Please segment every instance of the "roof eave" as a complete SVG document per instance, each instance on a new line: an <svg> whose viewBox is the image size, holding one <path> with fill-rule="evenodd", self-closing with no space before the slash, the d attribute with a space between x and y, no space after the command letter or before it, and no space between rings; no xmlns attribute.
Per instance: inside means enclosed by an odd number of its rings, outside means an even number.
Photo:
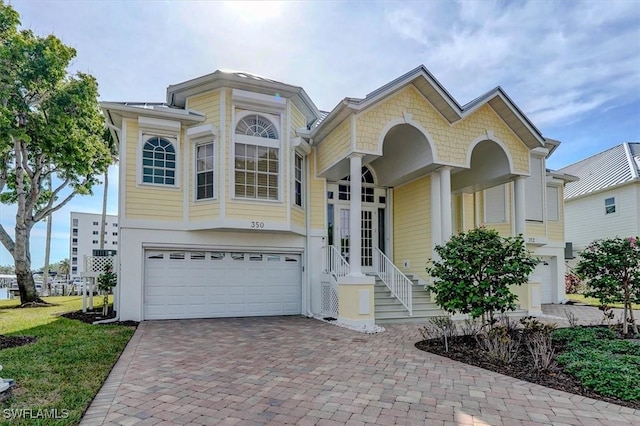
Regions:
<svg viewBox="0 0 640 426"><path fill-rule="evenodd" d="M146 116L176 120L180 121L187 124L199 123L205 121L205 116L198 112L191 110L180 110L183 112L161 111L153 109L135 107L112 102L100 102L100 106L103 111L108 112L114 111L119 113L124 117L131 117L143 115Z"/></svg>

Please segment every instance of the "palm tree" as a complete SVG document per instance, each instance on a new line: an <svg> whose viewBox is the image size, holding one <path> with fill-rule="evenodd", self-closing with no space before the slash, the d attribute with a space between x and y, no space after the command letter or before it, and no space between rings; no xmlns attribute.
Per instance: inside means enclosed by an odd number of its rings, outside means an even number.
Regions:
<svg viewBox="0 0 640 426"><path fill-rule="evenodd" d="M58 268L57 268L59 273L65 276L69 276L70 267L70 263L68 258L61 260L58 264Z"/></svg>
<svg viewBox="0 0 640 426"><path fill-rule="evenodd" d="M100 249L103 250L105 241L105 234L106 218L108 195L108 167L104 173L104 185L102 207L102 213L100 229ZM105 127L103 138L108 147L111 154L113 166L118 163L118 150L117 145L109 129Z"/></svg>

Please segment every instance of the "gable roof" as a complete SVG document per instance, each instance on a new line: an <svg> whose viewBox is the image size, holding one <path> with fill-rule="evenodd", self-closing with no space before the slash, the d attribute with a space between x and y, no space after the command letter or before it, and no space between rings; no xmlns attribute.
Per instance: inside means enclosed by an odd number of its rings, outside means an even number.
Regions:
<svg viewBox="0 0 640 426"><path fill-rule="evenodd" d="M225 86L269 95L277 94L282 97L291 99L296 108L305 116L308 126L322 117L320 112L306 92L301 87L291 85L246 72L216 70L215 72L180 83L168 86L166 96L168 106L184 108L187 97L210 90Z"/></svg>
<svg viewBox="0 0 640 426"><path fill-rule="evenodd" d="M423 64L414 69L371 92L361 99L355 98L346 98L333 109L311 132L312 137L322 139L345 118L352 113L361 111L371 105L411 84L452 124L463 119L487 103L530 149L545 146L545 139L540 132L508 96L504 90L499 86L475 99L464 106L460 106L456 101L427 69Z"/></svg>
<svg viewBox="0 0 640 426"><path fill-rule="evenodd" d="M558 170L558 171L579 177L579 181L567 183L564 193L565 199L571 199L618 186L639 179L640 173L640 142L628 142L616 146Z"/></svg>

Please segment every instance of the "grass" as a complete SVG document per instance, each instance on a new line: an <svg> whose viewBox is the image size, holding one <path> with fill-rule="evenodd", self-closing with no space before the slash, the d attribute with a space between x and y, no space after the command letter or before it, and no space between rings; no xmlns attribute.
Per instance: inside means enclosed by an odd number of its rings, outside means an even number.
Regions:
<svg viewBox="0 0 640 426"><path fill-rule="evenodd" d="M566 294L567 298L572 301L575 302L597 307L601 306L599 300L595 298L590 298L580 294ZM623 308L623 304L612 304L611 307L616 308ZM633 310L640 310L640 305L636 304L632 304Z"/></svg>
<svg viewBox="0 0 640 426"><path fill-rule="evenodd" d="M79 310L82 306L82 298L77 296L63 297L48 297L43 300L56 305L45 307L13 309L20 304L17 300L0 301L0 334L32 336L37 337L37 342L28 345L0 350L1 376L13 378L16 382L12 397L1 405L3 415L7 413L6 409L28 409L35 415L40 410L57 410L58 414L67 413L66 418L57 420L55 424L78 424L83 413L102 385L134 331L131 327L108 325L96 326L60 317L61 313ZM52 419L21 418L11 420L11 424L53 424ZM101 306L101 298L94 298L94 305Z"/></svg>
<svg viewBox="0 0 640 426"><path fill-rule="evenodd" d="M554 340L563 343L567 349L558 356L558 362L563 365L566 371L578 379L582 385L606 396L610 396L628 401L640 400L640 345L627 340L618 339L614 332L605 328L566 328L554 331Z"/></svg>

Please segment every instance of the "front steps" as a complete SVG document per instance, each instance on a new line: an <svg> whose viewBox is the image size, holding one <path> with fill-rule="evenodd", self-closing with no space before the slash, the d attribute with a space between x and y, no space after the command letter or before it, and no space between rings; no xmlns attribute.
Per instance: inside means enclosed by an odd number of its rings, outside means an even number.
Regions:
<svg viewBox="0 0 640 426"><path fill-rule="evenodd" d="M396 297L394 297L384 283L377 277L374 291L375 309L375 320L377 324L402 323L424 323L430 317L447 315L436 304L431 301L429 293L424 289L423 285L418 283L418 280L413 277L408 275L414 284L412 288L413 292L412 296L413 300L413 316L409 316L408 312Z"/></svg>

